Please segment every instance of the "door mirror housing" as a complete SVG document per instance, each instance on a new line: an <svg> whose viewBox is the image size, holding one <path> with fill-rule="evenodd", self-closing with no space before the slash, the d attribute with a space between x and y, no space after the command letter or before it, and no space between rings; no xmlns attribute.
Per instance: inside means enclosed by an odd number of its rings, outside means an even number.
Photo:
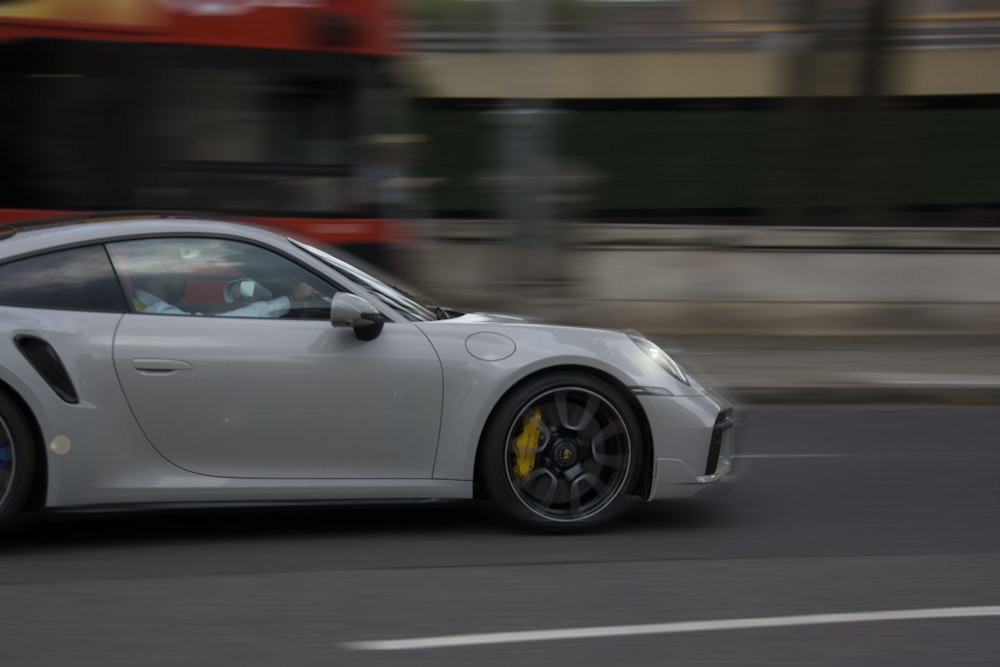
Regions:
<svg viewBox="0 0 1000 667"><path fill-rule="evenodd" d="M331 306L331 324L335 327L353 327L357 339L366 341L375 339L379 336L384 326L385 320L382 314L367 300L359 296L345 292L337 292L333 298Z"/></svg>

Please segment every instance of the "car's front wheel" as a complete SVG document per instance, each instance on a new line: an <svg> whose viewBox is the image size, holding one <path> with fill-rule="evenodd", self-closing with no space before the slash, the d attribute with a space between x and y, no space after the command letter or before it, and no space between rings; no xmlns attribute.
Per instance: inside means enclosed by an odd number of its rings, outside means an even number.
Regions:
<svg viewBox="0 0 1000 667"><path fill-rule="evenodd" d="M634 485L642 463L641 433L632 409L617 390L607 382L583 373L561 372L537 378L518 388L498 406L487 428L480 459L480 479L489 498L508 516L530 526L554 529L590 528L603 523L617 515Z"/></svg>
<svg viewBox="0 0 1000 667"><path fill-rule="evenodd" d="M36 455L32 433L27 421L18 406L5 395L0 394L0 523L8 520L21 510L29 493L36 462Z"/></svg>

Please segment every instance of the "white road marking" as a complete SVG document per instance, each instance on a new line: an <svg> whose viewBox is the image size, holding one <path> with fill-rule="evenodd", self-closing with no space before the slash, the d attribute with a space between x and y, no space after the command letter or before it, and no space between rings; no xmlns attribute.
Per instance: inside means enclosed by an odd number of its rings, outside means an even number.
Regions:
<svg viewBox="0 0 1000 667"><path fill-rule="evenodd" d="M356 641L342 644L343 648L355 650L382 651L424 649L576 639L734 630L833 624L957 618L985 617L1000 616L1000 606L981 606L900 610L873 612L839 613L684 622L576 628L472 634L390 640Z"/></svg>
<svg viewBox="0 0 1000 667"><path fill-rule="evenodd" d="M797 458L841 458L847 456L842 454L741 454L734 457L735 458L766 459Z"/></svg>

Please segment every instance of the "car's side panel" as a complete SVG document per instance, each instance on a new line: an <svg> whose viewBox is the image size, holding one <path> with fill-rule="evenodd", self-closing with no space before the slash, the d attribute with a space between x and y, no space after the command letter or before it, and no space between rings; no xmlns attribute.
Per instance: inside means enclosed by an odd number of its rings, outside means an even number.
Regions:
<svg viewBox="0 0 1000 667"><path fill-rule="evenodd" d="M0 380L9 385L27 405L40 426L47 473L47 506L113 501L118 495L111 489L137 469L142 469L150 479L177 471L151 448L136 424L122 394L115 372L111 353L113 336L122 315L111 313L95 313L0 307ZM59 356L79 396L79 402L73 405L60 398L17 349L13 339L20 335L29 335L48 342Z"/></svg>
<svg viewBox="0 0 1000 667"><path fill-rule="evenodd" d="M430 479L437 449L442 399L441 363L425 336L412 324L388 324L376 341L359 341L351 329L333 329L327 321L249 319L133 314L124 316L115 341L115 364L133 412L150 441L164 457L185 470L218 477L309 479Z"/></svg>
<svg viewBox="0 0 1000 667"><path fill-rule="evenodd" d="M237 479L198 475L173 465L156 452L137 425L119 384L112 355L112 340L122 315L0 307L0 380L25 402L40 426L47 474L47 508L125 504L166 503L361 500L367 499L468 498L472 492L471 483L422 479ZM14 338L25 333L48 341L60 356L80 398L74 405L58 397L16 348ZM335 332L354 338L350 330Z"/></svg>
<svg viewBox="0 0 1000 667"><path fill-rule="evenodd" d="M428 335L440 355L444 369L445 389L441 439L434 477L441 479L473 479L476 449L479 437L494 407L511 388L523 379L547 368L570 366L590 368L615 378L624 386L644 386L670 388L678 394L677 382L645 356L627 337L619 332L566 327L492 323L464 322L456 320L427 323L419 325ZM515 350L509 357L495 361L485 361L472 356L466 347L469 336L482 332L500 333L514 341Z"/></svg>

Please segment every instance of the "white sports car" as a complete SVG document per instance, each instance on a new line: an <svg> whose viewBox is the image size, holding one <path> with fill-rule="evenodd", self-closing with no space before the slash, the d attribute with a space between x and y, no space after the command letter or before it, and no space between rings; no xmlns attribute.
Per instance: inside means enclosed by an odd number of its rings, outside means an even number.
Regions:
<svg viewBox="0 0 1000 667"><path fill-rule="evenodd" d="M209 220L151 216L126 219L31 222L0 227L0 521L24 511L58 508L191 502L327 501L337 499L487 499L518 523L558 529L596 526L615 516L630 495L649 501L689 496L726 476L733 456L732 409L724 399L697 383L661 349L637 333L544 324L510 316L457 312L432 306L318 247L252 226Z"/></svg>

